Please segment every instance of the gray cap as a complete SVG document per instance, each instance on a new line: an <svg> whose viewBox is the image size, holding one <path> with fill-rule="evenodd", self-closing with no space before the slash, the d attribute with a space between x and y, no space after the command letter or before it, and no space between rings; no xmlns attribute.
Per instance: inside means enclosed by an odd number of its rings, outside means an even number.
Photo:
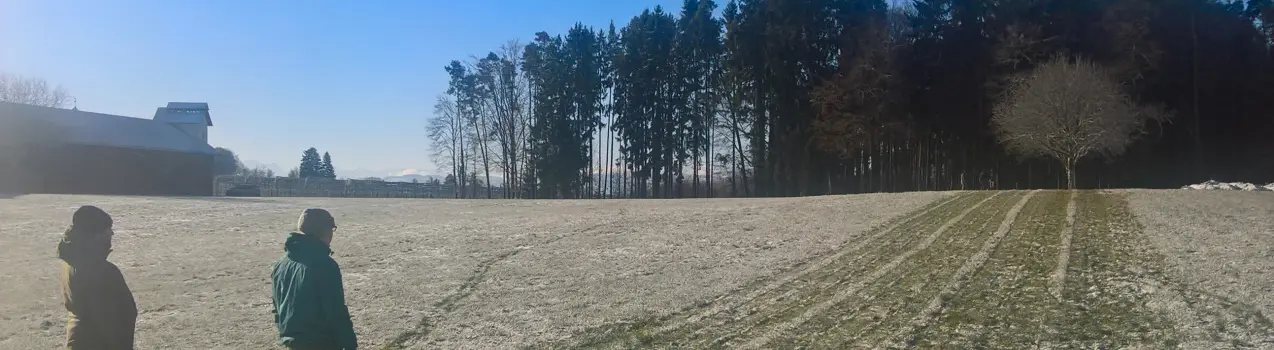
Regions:
<svg viewBox="0 0 1274 350"><path fill-rule="evenodd" d="M337 228L333 216L327 210L315 208L311 208L304 211L298 220L297 230L305 234L314 234Z"/></svg>

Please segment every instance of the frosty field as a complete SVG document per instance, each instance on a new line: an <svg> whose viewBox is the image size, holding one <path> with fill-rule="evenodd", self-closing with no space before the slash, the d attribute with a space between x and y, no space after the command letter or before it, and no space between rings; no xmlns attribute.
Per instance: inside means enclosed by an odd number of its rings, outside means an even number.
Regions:
<svg viewBox="0 0 1274 350"><path fill-rule="evenodd" d="M543 348L887 348L1070 348L1103 345L1113 348L1274 348L1274 193L1179 191L988 191L865 195L770 199L559 201L226 198L197 199L75 196L27 196L0 200L0 279L0 349L57 349L66 319L57 293L55 244L77 205L96 204L115 216L117 234L112 259L123 271L139 303L138 349L254 349L271 347L274 341L269 295L269 264L282 253L282 241L304 207L330 208L340 225L333 248L345 274L346 291L361 347L464 349Z"/></svg>

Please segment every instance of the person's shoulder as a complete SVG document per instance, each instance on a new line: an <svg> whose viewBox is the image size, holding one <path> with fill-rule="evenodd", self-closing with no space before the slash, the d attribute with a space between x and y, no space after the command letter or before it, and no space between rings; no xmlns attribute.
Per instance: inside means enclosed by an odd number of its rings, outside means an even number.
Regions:
<svg viewBox="0 0 1274 350"><path fill-rule="evenodd" d="M330 256L307 255L303 256L293 256L285 255L275 262L276 268L282 266L293 266L310 269L339 269L337 262Z"/></svg>
<svg viewBox="0 0 1274 350"><path fill-rule="evenodd" d="M105 260L99 262L83 263L76 263L60 260L60 264L65 271L70 274L101 274L105 273L109 274L114 273L121 273L121 270L112 262Z"/></svg>
<svg viewBox="0 0 1274 350"><path fill-rule="evenodd" d="M329 256L322 256L315 259L314 264L319 267L325 269L339 270L339 265L333 257Z"/></svg>
<svg viewBox="0 0 1274 350"><path fill-rule="evenodd" d="M62 262L63 275L67 283L79 285L96 285L114 280L122 280L124 276L121 270L114 264L108 261L104 261L100 263L90 264L71 264L66 262Z"/></svg>
<svg viewBox="0 0 1274 350"><path fill-rule="evenodd" d="M122 270L114 263L109 261L105 261L105 263L101 265L102 272L108 273L112 275L117 275L122 276Z"/></svg>

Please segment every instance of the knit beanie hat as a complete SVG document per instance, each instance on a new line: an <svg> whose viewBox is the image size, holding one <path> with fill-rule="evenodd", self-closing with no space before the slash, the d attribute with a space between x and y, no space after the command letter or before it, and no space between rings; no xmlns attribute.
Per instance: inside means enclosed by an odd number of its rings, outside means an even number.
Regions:
<svg viewBox="0 0 1274 350"><path fill-rule="evenodd" d="M297 230L308 235L314 235L326 233L327 230L335 228L336 226L333 216L327 210L315 208L311 208L304 211L298 219Z"/></svg>
<svg viewBox="0 0 1274 350"><path fill-rule="evenodd" d="M97 207L89 205L85 205L76 210L72 218L72 227L67 231L67 235L93 235L102 234L112 227L113 223L111 216L101 209Z"/></svg>

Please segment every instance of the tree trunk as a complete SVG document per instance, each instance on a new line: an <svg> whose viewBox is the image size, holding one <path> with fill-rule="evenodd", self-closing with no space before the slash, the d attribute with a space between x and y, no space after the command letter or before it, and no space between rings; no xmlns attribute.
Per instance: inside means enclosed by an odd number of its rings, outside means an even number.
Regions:
<svg viewBox="0 0 1274 350"><path fill-rule="evenodd" d="M733 167L737 168L737 173L732 173L732 176L738 176L734 174L742 174L742 184L744 195L750 197L752 192L749 189L747 174L747 168L742 168L748 164L740 159L746 159L746 154L742 148L742 137L741 133L742 129L739 125L739 117L737 111L732 111L731 121L733 137L733 151L735 154L733 161L734 165ZM753 145L757 144L753 141ZM734 172L736 169L732 169Z"/></svg>
<svg viewBox="0 0 1274 350"><path fill-rule="evenodd" d="M460 165L460 161L458 161L458 150L457 145L458 137L455 129L453 125L450 131L452 134L452 148L450 151L452 159L452 171L453 179L457 182L452 184L452 194L453 198L459 198L458 180L459 181L458 173ZM452 122L454 126L455 120L454 116Z"/></svg>
<svg viewBox="0 0 1274 350"><path fill-rule="evenodd" d="M467 178L468 171L467 164L468 160L466 155L467 147L465 143L464 136L463 114L458 114L458 115L455 125L455 131L459 138L460 154L459 170L457 171L456 180L458 188L457 197L460 198L465 198L467 191Z"/></svg>
<svg viewBox="0 0 1274 350"><path fill-rule="evenodd" d="M742 173L742 170L738 160L738 155L734 155L730 165L730 182L731 186L730 193L730 198L738 198L743 196L741 190L740 177Z"/></svg>
<svg viewBox="0 0 1274 350"><path fill-rule="evenodd" d="M1191 7L1190 21L1192 40L1191 46L1192 56L1192 68L1191 78L1192 100L1193 131L1192 136L1194 147L1193 153L1194 167L1194 174L1196 178L1190 181L1196 181L1200 180L1205 172L1203 164L1204 163L1203 150L1201 131L1199 99L1200 94L1199 89L1199 65L1200 60L1196 13L1198 9Z"/></svg>
<svg viewBox="0 0 1274 350"><path fill-rule="evenodd" d="M1076 162L1072 159L1067 159L1063 161L1064 170L1066 174L1067 180L1067 189L1072 190L1076 190L1076 185L1075 172Z"/></svg>
<svg viewBox="0 0 1274 350"><path fill-rule="evenodd" d="M609 99L611 100L608 105L610 110L608 114L608 124L607 128L608 138L607 142L608 146L607 155L607 181L607 198L614 198L616 190L614 181L615 173L616 161L614 157L614 145L616 137L614 129L615 118L614 103L614 91L612 87ZM622 179L620 184L622 188Z"/></svg>
<svg viewBox="0 0 1274 350"><path fill-rule="evenodd" d="M714 136L715 113L712 117L708 117L708 119L704 124L706 128L704 132L707 141L705 145L706 149L703 153L705 170L705 191L704 196L708 198L715 198L714 189L713 172L714 168L713 163L713 148Z"/></svg>

